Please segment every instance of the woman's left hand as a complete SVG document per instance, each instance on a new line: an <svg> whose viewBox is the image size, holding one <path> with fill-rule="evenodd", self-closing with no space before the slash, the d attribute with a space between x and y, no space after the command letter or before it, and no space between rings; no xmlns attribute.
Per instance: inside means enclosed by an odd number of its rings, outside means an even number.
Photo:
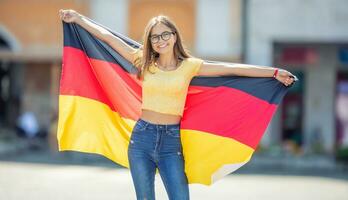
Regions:
<svg viewBox="0 0 348 200"><path fill-rule="evenodd" d="M279 69L277 74L275 78L286 86L290 86L291 85L296 81L296 77L294 75L287 71L283 69Z"/></svg>

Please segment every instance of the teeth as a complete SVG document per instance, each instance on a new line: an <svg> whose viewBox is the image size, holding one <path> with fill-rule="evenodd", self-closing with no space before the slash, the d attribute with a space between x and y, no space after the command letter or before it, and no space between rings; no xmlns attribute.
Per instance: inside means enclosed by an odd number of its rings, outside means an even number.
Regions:
<svg viewBox="0 0 348 200"><path fill-rule="evenodd" d="M166 46L168 45L162 45L158 47L162 48Z"/></svg>

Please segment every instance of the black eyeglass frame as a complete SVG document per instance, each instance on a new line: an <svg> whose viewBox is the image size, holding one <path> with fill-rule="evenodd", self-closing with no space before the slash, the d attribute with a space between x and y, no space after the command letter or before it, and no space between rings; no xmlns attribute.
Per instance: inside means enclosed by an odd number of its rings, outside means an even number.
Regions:
<svg viewBox="0 0 348 200"><path fill-rule="evenodd" d="M174 36L175 32L176 31L165 31L163 32L162 33L157 35L158 34L151 35L150 38L151 43L155 44L159 42L160 40L160 38L165 41L169 40L172 37L170 37L172 33ZM169 32L169 36L166 40L165 38L165 34L168 34ZM155 42L154 40L155 38Z"/></svg>

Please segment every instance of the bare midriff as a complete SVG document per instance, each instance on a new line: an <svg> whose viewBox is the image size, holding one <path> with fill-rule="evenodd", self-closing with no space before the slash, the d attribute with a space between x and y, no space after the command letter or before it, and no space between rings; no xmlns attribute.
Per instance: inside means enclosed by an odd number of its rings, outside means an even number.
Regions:
<svg viewBox="0 0 348 200"><path fill-rule="evenodd" d="M181 117L182 116L160 113L158 112L145 109L142 109L142 113L140 117L142 119L148 122L156 124L176 124L180 123Z"/></svg>

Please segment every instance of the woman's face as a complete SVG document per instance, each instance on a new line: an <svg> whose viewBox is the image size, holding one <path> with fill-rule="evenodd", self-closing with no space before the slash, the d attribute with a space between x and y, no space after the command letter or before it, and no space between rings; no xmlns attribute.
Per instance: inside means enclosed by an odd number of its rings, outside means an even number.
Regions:
<svg viewBox="0 0 348 200"><path fill-rule="evenodd" d="M162 54L171 53L173 50L174 45L176 41L176 34L173 34L173 31L162 23L160 23L154 26L150 35L150 39L152 47L157 53Z"/></svg>

